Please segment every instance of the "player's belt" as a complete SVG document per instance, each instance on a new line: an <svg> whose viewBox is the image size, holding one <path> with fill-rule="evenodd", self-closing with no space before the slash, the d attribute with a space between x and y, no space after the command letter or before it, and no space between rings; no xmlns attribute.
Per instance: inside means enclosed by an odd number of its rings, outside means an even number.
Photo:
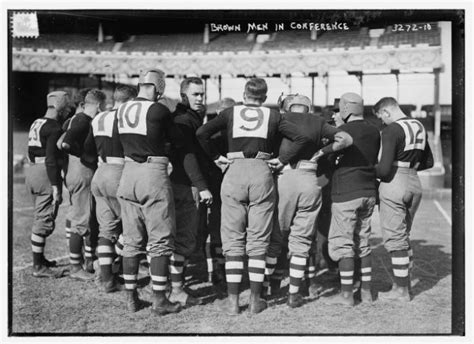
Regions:
<svg viewBox="0 0 474 344"><path fill-rule="evenodd" d="M286 170L300 169L303 170L316 171L317 169L317 163L309 161L310 160L301 160L294 164L288 164L284 166L283 171Z"/></svg>
<svg viewBox="0 0 474 344"><path fill-rule="evenodd" d="M118 157L105 157L105 159L99 156L98 161L99 159L99 163L116 164L123 165L125 160L124 158Z"/></svg>
<svg viewBox="0 0 474 344"><path fill-rule="evenodd" d="M227 153L227 158L232 160L233 159L256 159L267 160L271 159L272 155L270 153L260 152L249 154L248 154L241 151L239 152L231 152Z"/></svg>
<svg viewBox="0 0 474 344"><path fill-rule="evenodd" d="M409 166L412 164L410 162L398 161L394 161L392 165L395 166L399 167L410 168L417 169L419 167L420 163L418 161L413 167Z"/></svg>
<svg viewBox="0 0 474 344"><path fill-rule="evenodd" d="M37 164L41 163L45 163L46 157L34 157L33 160L30 160L30 163Z"/></svg>
<svg viewBox="0 0 474 344"><path fill-rule="evenodd" d="M148 156L144 162L142 163L163 163L167 164L169 163L169 159L167 157L159 156ZM129 157L125 157L124 160L126 162L134 162L141 163L133 159Z"/></svg>

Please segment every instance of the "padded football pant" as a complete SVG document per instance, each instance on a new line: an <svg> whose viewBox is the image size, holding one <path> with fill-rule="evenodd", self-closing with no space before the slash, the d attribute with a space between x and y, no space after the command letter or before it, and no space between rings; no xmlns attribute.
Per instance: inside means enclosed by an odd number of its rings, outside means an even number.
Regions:
<svg viewBox="0 0 474 344"><path fill-rule="evenodd" d="M371 251L369 240L371 232L371 219L375 205L375 197L363 197L345 202L332 202L332 217L328 240L328 248L330 257L336 262L343 258L352 258L356 256L361 258L369 255Z"/></svg>
<svg viewBox="0 0 474 344"><path fill-rule="evenodd" d="M317 184L316 171L300 169L294 169L292 170L284 170L278 180L278 194L279 198L278 207L278 219L281 232L288 232L288 246L290 256L295 256L308 258L310 249L314 238L316 220L321 207L321 188Z"/></svg>
<svg viewBox="0 0 474 344"><path fill-rule="evenodd" d="M34 205L34 212L32 233L43 237L47 237L54 231L56 215L58 206L53 203L52 187L47 174L45 164L41 163L35 164L31 163L28 168L25 169L25 179L26 187L33 197ZM59 186L60 191L61 193L61 183Z"/></svg>
<svg viewBox="0 0 474 344"><path fill-rule="evenodd" d="M397 167L397 170L392 180L388 183L382 182L379 187L380 207L380 218L382 234L385 248L390 252L404 250L410 249L409 241L409 237L414 217L422 198L422 190L419 178L415 169L401 167Z"/></svg>
<svg viewBox="0 0 474 344"><path fill-rule="evenodd" d="M122 231L120 209L120 205L117 196L117 192L124 164L100 163L91 183L91 190L96 202L96 213L99 226L99 237L109 240L113 243L115 243Z"/></svg>
<svg viewBox="0 0 474 344"><path fill-rule="evenodd" d="M124 167L117 194L121 208L124 244L123 257L135 257L146 252L151 258L161 256L170 256L174 250L174 238L176 233L175 208L172 186L168 174L168 159L164 157L155 157L153 162L138 163L133 161L125 161Z"/></svg>
<svg viewBox="0 0 474 344"><path fill-rule="evenodd" d="M91 193L91 182L94 174L94 170L83 165L78 157L69 154L69 159L68 170L65 179L65 183L70 195L70 204L68 217L71 222L71 233L75 233L81 236L85 236L89 234L96 235L98 230L92 213L95 212L95 202Z"/></svg>
<svg viewBox="0 0 474 344"><path fill-rule="evenodd" d="M258 256L266 254L271 235L276 194L272 175L266 161L258 159L235 159L228 169L224 177L221 189L222 209L221 232L224 256Z"/></svg>

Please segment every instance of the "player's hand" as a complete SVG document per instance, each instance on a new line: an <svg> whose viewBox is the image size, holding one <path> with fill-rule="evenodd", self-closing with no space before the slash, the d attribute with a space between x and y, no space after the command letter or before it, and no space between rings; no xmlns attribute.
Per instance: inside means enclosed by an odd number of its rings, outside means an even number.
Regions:
<svg viewBox="0 0 474 344"><path fill-rule="evenodd" d="M53 194L52 193L53 199L53 204L54 202L57 206L58 205L62 203L62 195L58 187L59 186L52 186Z"/></svg>
<svg viewBox="0 0 474 344"><path fill-rule="evenodd" d="M229 166L233 161L223 156L218 156L220 157L213 162L220 168L223 173L226 171Z"/></svg>
<svg viewBox="0 0 474 344"><path fill-rule="evenodd" d="M267 164L272 172L278 172L282 170L284 166L284 164L277 158L273 158L275 159L266 160Z"/></svg>
<svg viewBox="0 0 474 344"><path fill-rule="evenodd" d="M313 161L313 163L318 161L318 159L324 155L322 151L320 150L318 150L312 157L310 160L312 163Z"/></svg>
<svg viewBox="0 0 474 344"><path fill-rule="evenodd" d="M211 205L213 201L213 197L211 193L208 189L206 189L204 190L199 192L200 200L200 202L205 204L207 205Z"/></svg>

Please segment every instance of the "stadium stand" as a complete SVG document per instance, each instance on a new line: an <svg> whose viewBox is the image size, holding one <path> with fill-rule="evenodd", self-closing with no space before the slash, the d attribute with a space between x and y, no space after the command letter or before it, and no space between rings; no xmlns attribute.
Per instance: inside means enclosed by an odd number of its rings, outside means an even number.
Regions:
<svg viewBox="0 0 474 344"><path fill-rule="evenodd" d="M159 35L155 34L130 36L130 38L119 45L109 39L101 43L97 42L97 36L91 35L69 34L42 34L36 39L13 39L13 48L29 48L34 50L45 49L52 50L56 49L85 51L90 50L99 52L104 51L113 51L114 48L127 53L152 51L162 53L199 52L252 51L255 44L255 39L243 33L228 33L211 35L208 45L203 43L203 35L199 33L185 33L177 35ZM269 52L275 50L333 49L363 48L372 44L367 27L359 30L318 32L317 40L311 40L310 31L284 31L271 34L269 39L261 45L260 50ZM376 43L379 48L389 45L395 46L425 44L436 46L440 46L440 31L436 23L430 23L432 29L426 31L394 32L391 26L387 27L384 33L378 39Z"/></svg>

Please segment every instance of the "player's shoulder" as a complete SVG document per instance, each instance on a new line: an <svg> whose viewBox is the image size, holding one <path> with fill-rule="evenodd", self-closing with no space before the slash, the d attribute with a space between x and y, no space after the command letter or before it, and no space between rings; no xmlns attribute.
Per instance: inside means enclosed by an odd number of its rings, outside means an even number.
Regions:
<svg viewBox="0 0 474 344"><path fill-rule="evenodd" d="M393 122L383 128L382 133L383 136L389 136L393 137L398 136L404 136L404 132L400 124L401 123Z"/></svg>

